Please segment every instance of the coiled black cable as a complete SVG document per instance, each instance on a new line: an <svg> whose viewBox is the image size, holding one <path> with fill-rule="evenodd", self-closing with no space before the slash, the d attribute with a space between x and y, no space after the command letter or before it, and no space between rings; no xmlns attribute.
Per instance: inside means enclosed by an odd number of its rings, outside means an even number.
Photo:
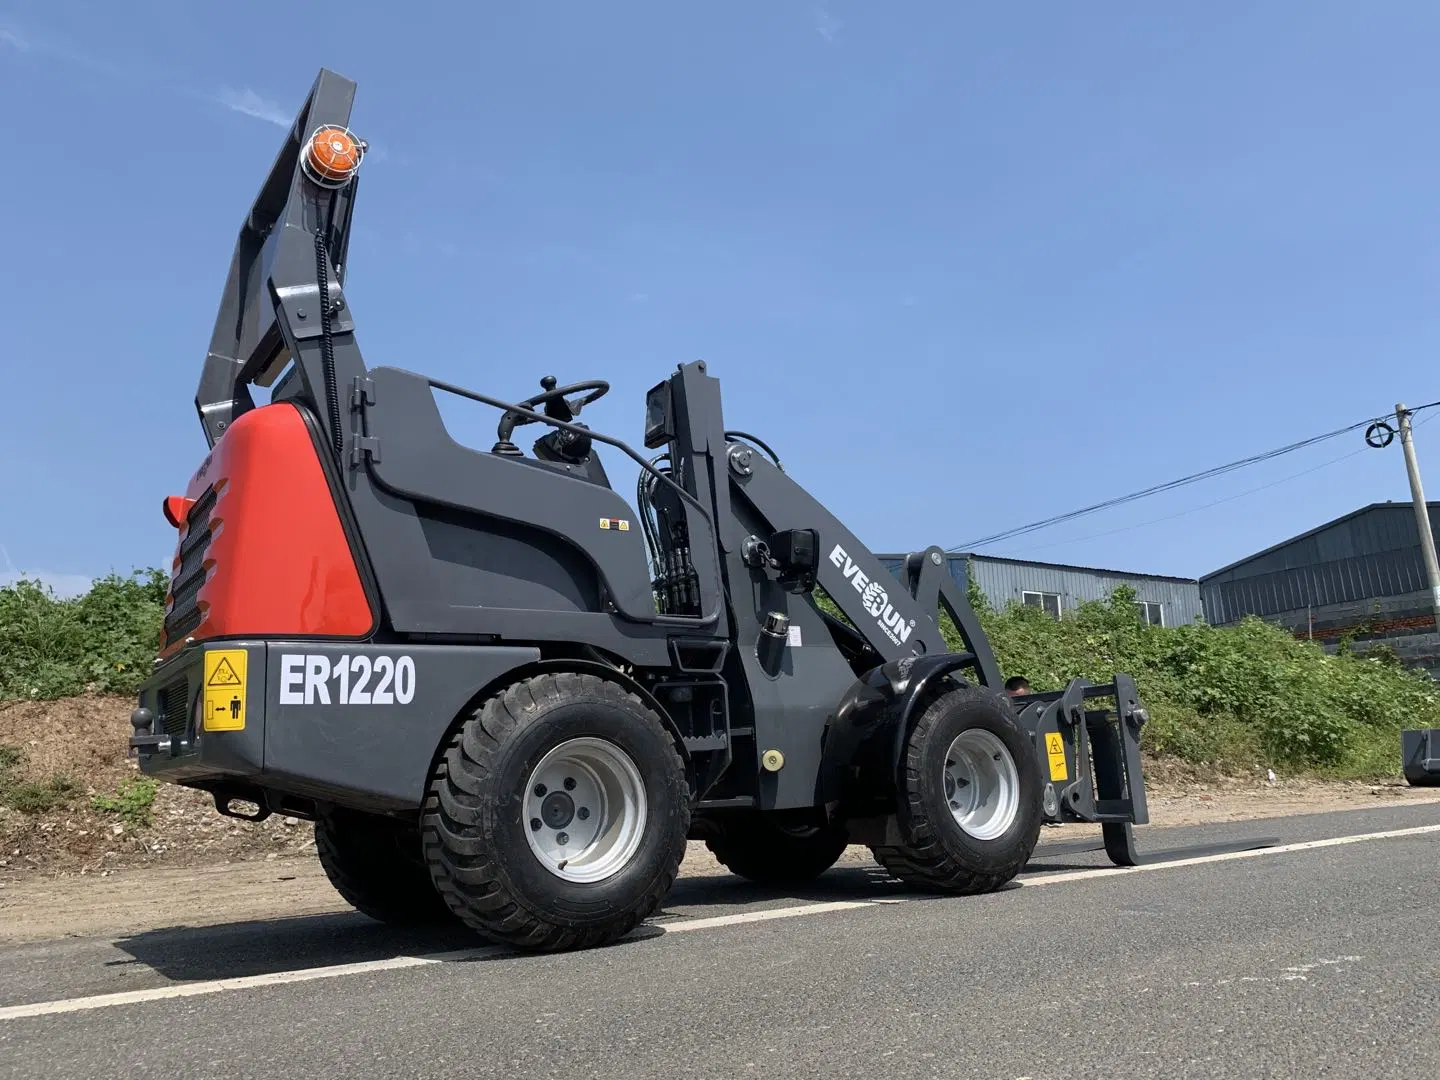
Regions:
<svg viewBox="0 0 1440 1080"><path fill-rule="evenodd" d="M328 287L328 254L322 229L317 228L315 235L317 278L320 298L322 367L325 386L326 402L332 446L338 459L343 453L343 432L335 362L330 298Z"/></svg>

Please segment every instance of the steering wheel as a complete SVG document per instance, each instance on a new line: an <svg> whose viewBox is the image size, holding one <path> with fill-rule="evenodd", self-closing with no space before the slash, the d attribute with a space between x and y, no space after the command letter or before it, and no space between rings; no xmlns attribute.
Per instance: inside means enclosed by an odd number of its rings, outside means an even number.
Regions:
<svg viewBox="0 0 1440 1080"><path fill-rule="evenodd" d="M519 403L532 410L543 404L546 416L566 422L572 421L574 417L579 415L584 406L592 403L605 395L610 388L608 382L601 380L592 380L580 382L557 388L557 379L553 376L546 376L541 380L542 392ZM535 422L531 417L517 414L517 426ZM571 395L578 394L589 390L584 397L577 400L565 400Z"/></svg>
<svg viewBox="0 0 1440 1080"><path fill-rule="evenodd" d="M589 380L558 387L556 376L546 376L541 379L542 392L522 401L520 405L532 411L543 405L544 416L567 423L573 422L585 406L608 394L609 382L602 380ZM533 417L508 409L502 417L497 430L497 447L510 445L510 437L514 428L537 422ZM583 397L570 399L570 395L583 394Z"/></svg>

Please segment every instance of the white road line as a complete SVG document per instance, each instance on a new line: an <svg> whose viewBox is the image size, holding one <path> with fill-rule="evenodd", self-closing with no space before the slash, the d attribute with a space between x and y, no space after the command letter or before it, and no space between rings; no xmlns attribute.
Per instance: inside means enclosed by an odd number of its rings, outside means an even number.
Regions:
<svg viewBox="0 0 1440 1080"><path fill-rule="evenodd" d="M661 924L657 924L668 934L707 929L802 916L874 906L875 900L855 901L820 902L781 908L755 910L728 915L693 919Z"/></svg>
<svg viewBox="0 0 1440 1080"><path fill-rule="evenodd" d="M1026 887L1168 869L1323 848L1375 840L1396 838L1440 832L1440 824L1362 834L1356 834L1338 837L1198 856L1130 867L1106 867L1065 872L1025 879L1022 884Z"/></svg>
<svg viewBox="0 0 1440 1080"><path fill-rule="evenodd" d="M215 980L185 983L139 990L5 1007L0 1008L0 1020L5 1020L90 1010L135 1003L302 982L380 971L393 970L500 955L507 951L496 947L483 947L473 950L417 956L401 956L378 960Z"/></svg>
<svg viewBox="0 0 1440 1080"><path fill-rule="evenodd" d="M83 1011L129 1004L296 983L367 973L519 954L495 945L473 949L377 960L224 979L177 984L134 991L0 1007L0 1021ZM1022 879L1019 884L1026 888L1091 879L1332 847L1370 841L1440 833L1438 824L1192 857L1130 868L1110 867L1072 871ZM658 936L901 903L934 897L917 895L858 901L821 902L649 925L664 932Z"/></svg>

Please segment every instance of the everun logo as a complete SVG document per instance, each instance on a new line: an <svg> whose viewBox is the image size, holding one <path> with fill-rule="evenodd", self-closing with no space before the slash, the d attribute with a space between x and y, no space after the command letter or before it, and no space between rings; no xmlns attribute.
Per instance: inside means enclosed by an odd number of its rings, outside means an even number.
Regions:
<svg viewBox="0 0 1440 1080"><path fill-rule="evenodd" d="M888 594L877 582L871 581L864 589L862 593L862 602L866 609L872 616L877 618L881 617L888 602Z"/></svg>
<svg viewBox="0 0 1440 1080"><path fill-rule="evenodd" d="M829 556L829 561L838 568L858 593L864 610L875 619L882 632L895 644L902 645L907 641L915 625L914 620L907 620L890 605L888 593L878 582L870 579L849 556L841 546L836 545Z"/></svg>

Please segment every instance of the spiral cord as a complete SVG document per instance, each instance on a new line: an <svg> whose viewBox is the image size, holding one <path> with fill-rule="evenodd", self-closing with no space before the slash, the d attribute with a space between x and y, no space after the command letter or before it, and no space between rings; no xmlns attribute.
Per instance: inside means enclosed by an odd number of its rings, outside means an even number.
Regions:
<svg viewBox="0 0 1440 1080"><path fill-rule="evenodd" d="M317 278L320 296L322 367L325 385L326 402L332 446L338 459L343 453L343 432L335 363L330 299L328 287L328 255L322 229L317 229L315 235Z"/></svg>

